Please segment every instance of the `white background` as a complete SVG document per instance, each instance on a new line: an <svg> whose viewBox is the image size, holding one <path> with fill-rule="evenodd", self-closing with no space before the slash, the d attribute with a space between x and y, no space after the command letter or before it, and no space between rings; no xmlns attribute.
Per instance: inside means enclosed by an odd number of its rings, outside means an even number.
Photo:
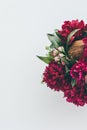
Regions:
<svg viewBox="0 0 87 130"><path fill-rule="evenodd" d="M41 83L42 72L44 71L46 65L37 58L36 55L45 55L46 51L44 49L46 45L49 45L49 42L47 38L46 33L52 33L55 28L60 28L64 20L81 19L85 20L87 23L87 4L86 0L81 0L83 1L77 0L37 0L0 0L0 130L81 130L86 129L87 125L87 104L83 107L76 107L75 105L67 103L63 97L62 93L55 92L51 90Z"/></svg>

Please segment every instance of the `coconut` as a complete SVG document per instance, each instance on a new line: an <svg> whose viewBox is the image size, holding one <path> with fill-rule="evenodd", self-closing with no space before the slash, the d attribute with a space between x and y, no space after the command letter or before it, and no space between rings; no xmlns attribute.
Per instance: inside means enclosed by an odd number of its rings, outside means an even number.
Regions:
<svg viewBox="0 0 87 130"><path fill-rule="evenodd" d="M84 48L84 44L83 40L78 40L73 43L72 44L69 49L68 53L70 57L70 58L75 59L79 59L81 56L83 52Z"/></svg>

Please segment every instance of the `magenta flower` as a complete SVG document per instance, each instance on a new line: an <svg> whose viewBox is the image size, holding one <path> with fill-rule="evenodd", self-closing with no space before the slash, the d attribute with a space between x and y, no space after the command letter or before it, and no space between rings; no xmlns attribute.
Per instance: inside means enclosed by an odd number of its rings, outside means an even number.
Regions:
<svg viewBox="0 0 87 130"><path fill-rule="evenodd" d="M65 70L64 66L62 64L58 65L59 64L55 62L51 62L46 68L44 73L43 74L43 82L45 82L49 88L50 87L52 89L56 90L57 91L62 90L63 85L64 87L65 79L64 78Z"/></svg>
<svg viewBox="0 0 87 130"><path fill-rule="evenodd" d="M64 91L64 96L65 96L67 101L73 103L78 106L80 105L81 106L85 105L86 102L87 104L87 93L86 89L82 86L77 86L79 85L76 86L71 89Z"/></svg>
<svg viewBox="0 0 87 130"><path fill-rule="evenodd" d="M68 35L69 35L73 30L78 29L80 30L75 34L77 35L73 36L71 40L73 41L75 38L81 39L83 35L83 33L87 28L87 24L85 24L83 20L79 21L77 20L73 20L71 21L65 21L63 25L62 26L62 30L58 30L58 31L62 37L62 41L65 43L66 43Z"/></svg>
<svg viewBox="0 0 87 130"><path fill-rule="evenodd" d="M76 79L78 85L79 84L81 86L83 86L85 83L85 76L87 73L87 66L84 62L80 61L77 62L77 63L73 65L70 71L70 74L73 79Z"/></svg>

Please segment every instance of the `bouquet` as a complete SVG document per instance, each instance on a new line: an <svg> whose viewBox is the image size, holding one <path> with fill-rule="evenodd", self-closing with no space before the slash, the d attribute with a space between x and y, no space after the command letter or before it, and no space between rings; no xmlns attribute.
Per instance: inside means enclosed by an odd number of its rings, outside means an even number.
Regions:
<svg viewBox="0 0 87 130"><path fill-rule="evenodd" d="M64 94L65 99L66 97L66 101L74 104L78 106L85 106L83 105L87 104L87 24L85 24L83 20L79 21L80 20L73 20L71 21L65 21L60 30L56 29L55 30L53 34L47 34L48 38L49 39L51 43L46 49L49 52L45 55L47 56L37 56L38 58L48 64L46 67L44 72L43 73L43 77L42 82L44 82L48 85L46 86L56 91L62 91Z"/></svg>

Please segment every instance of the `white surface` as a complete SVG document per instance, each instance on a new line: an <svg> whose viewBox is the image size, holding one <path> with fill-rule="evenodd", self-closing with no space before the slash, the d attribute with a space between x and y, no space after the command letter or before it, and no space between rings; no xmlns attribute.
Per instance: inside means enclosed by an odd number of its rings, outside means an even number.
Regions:
<svg viewBox="0 0 87 130"><path fill-rule="evenodd" d="M78 18L83 19L87 22L87 4L86 0L81 1L77 0L65 0L67 1L61 0L4 0L0 0L0 130L84 130L87 126L87 105L83 107L77 107L72 104L66 103L65 99L62 98L63 94L52 91L44 85L40 84L42 73L45 67L45 64L35 57L38 55L44 55L45 53L44 47L49 43L45 33L52 32L56 28L60 28L60 27L64 20L69 20Z"/></svg>

